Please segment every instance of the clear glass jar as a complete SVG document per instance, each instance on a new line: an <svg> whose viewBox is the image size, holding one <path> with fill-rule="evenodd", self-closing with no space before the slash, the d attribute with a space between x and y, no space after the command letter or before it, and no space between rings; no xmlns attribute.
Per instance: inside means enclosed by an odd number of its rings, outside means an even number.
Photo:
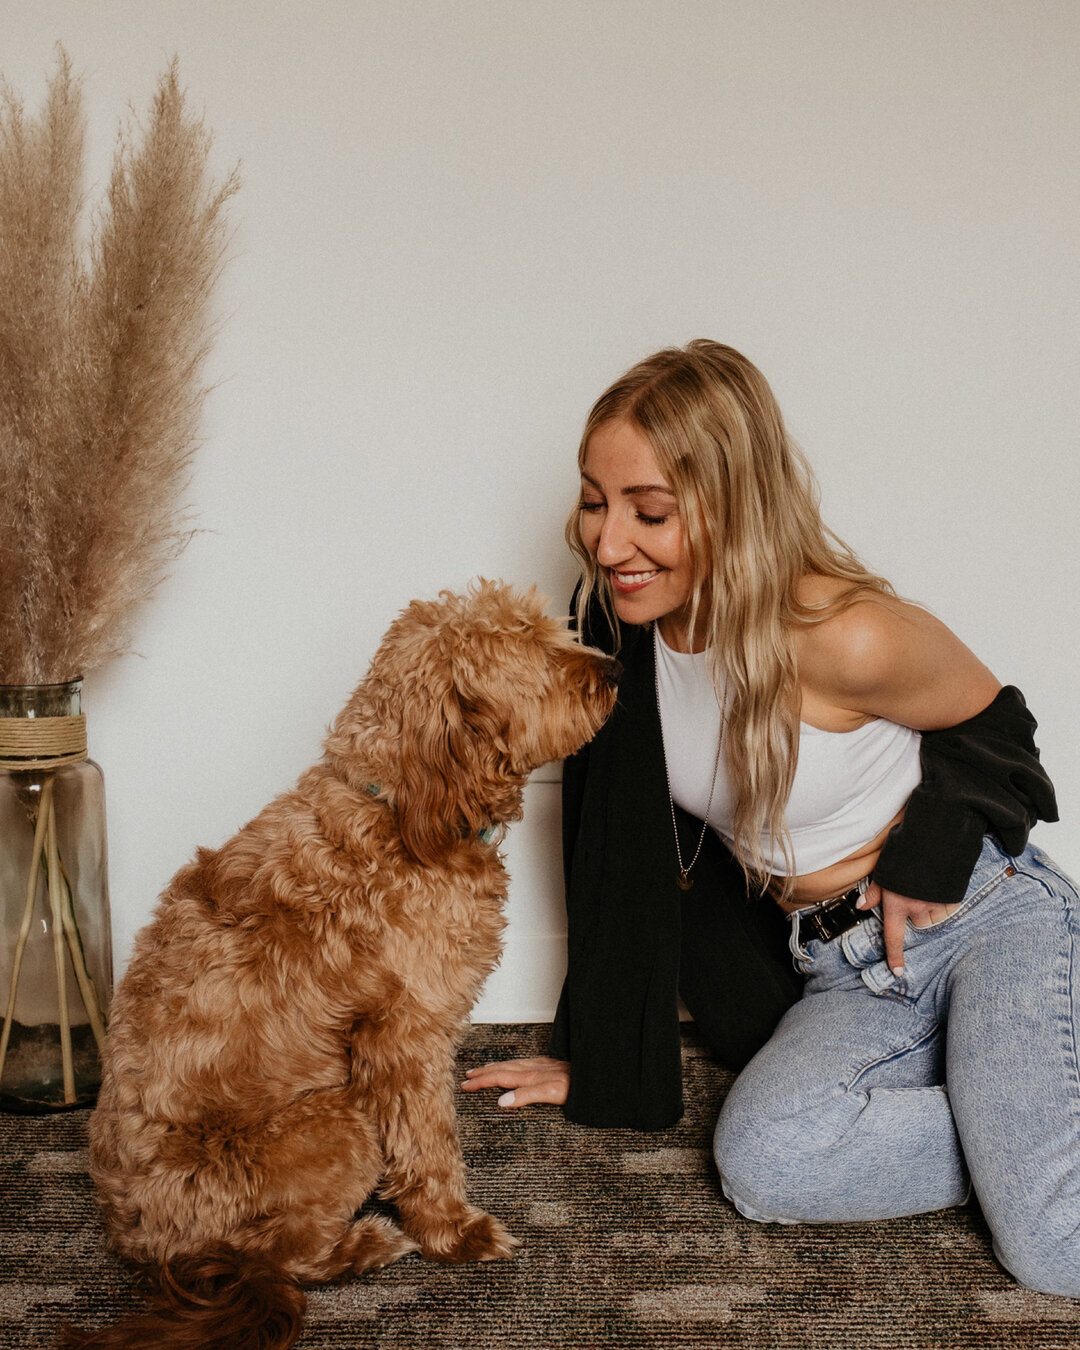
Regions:
<svg viewBox="0 0 1080 1350"><path fill-rule="evenodd" d="M81 680L56 685L0 686L0 1030L0 1110L37 1113L93 1105L100 1083L105 1020L112 989L112 952L107 880L104 780L99 766L85 757L85 727L81 713Z"/></svg>

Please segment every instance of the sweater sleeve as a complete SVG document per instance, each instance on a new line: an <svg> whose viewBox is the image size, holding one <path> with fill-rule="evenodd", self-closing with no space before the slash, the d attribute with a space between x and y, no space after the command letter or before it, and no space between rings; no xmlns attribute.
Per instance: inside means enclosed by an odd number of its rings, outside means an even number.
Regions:
<svg viewBox="0 0 1080 1350"><path fill-rule="evenodd" d="M576 845L588 768L588 744L582 750L564 761L562 783L562 844L565 893L569 895L571 883L571 868ZM564 981L553 1022L548 1053L558 1059L570 1059L569 1010L569 976Z"/></svg>
<svg viewBox="0 0 1080 1350"><path fill-rule="evenodd" d="M565 894L570 896L572 863L576 847L589 764L590 745L586 744L577 753L563 760L561 798L562 852ZM555 1058L570 1059L569 976L564 981L553 1022L548 1051ZM599 603L594 599L588 609L582 629L582 639L587 645L596 646L612 655L617 644L616 639ZM582 582L578 580L570 601L570 627L576 631L578 627L577 604Z"/></svg>
<svg viewBox="0 0 1080 1350"><path fill-rule="evenodd" d="M1006 685L989 705L973 717L953 727L922 733L921 753L922 780L909 799L903 821L890 833L872 877L884 888L912 898L947 904L962 899L986 834L993 833L1012 857L1022 852L1036 820L1055 821L1058 817L1053 785L1040 762L1033 735L1037 724L1018 688Z"/></svg>

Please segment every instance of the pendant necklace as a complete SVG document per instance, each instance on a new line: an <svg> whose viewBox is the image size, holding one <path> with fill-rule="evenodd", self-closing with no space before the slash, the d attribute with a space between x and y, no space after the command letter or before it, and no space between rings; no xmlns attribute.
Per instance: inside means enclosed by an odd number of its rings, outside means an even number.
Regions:
<svg viewBox="0 0 1080 1350"><path fill-rule="evenodd" d="M659 661L659 636L658 623L654 623L654 680L665 772L665 777L678 866L677 886L685 893L692 888L694 881L690 874L701 853L708 828L708 818L714 798L723 738L723 715L721 722L709 796L702 828L694 854L689 863L684 866L681 850L675 808L670 786L670 775L668 771L666 749L664 745L663 722L660 707Z"/></svg>

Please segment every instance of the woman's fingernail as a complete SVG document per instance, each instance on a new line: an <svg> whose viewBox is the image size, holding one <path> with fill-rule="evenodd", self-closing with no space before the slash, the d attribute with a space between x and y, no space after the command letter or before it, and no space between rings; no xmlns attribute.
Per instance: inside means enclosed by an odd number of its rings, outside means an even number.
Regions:
<svg viewBox="0 0 1080 1350"><path fill-rule="evenodd" d="M905 973L905 965L896 965L891 967L892 973L898 978L902 978Z"/></svg>
<svg viewBox="0 0 1080 1350"><path fill-rule="evenodd" d="M515 1101L515 1091L509 1091L501 1096L498 1100L498 1105L501 1107L512 1106Z"/></svg>
<svg viewBox="0 0 1080 1350"><path fill-rule="evenodd" d="M860 896L856 902L855 908L862 909L867 908L867 901L865 896Z"/></svg>

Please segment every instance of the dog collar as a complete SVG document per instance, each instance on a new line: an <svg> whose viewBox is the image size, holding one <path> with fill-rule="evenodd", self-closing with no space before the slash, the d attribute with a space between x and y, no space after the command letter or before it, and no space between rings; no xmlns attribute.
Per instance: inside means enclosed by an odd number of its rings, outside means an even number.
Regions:
<svg viewBox="0 0 1080 1350"><path fill-rule="evenodd" d="M495 824L490 824L477 832L476 837L478 841L484 844L491 844L495 839L499 831L499 826ZM365 789L369 795L376 797L380 795L382 791L381 783L369 782ZM388 805L393 807L394 803L391 799L387 799Z"/></svg>

